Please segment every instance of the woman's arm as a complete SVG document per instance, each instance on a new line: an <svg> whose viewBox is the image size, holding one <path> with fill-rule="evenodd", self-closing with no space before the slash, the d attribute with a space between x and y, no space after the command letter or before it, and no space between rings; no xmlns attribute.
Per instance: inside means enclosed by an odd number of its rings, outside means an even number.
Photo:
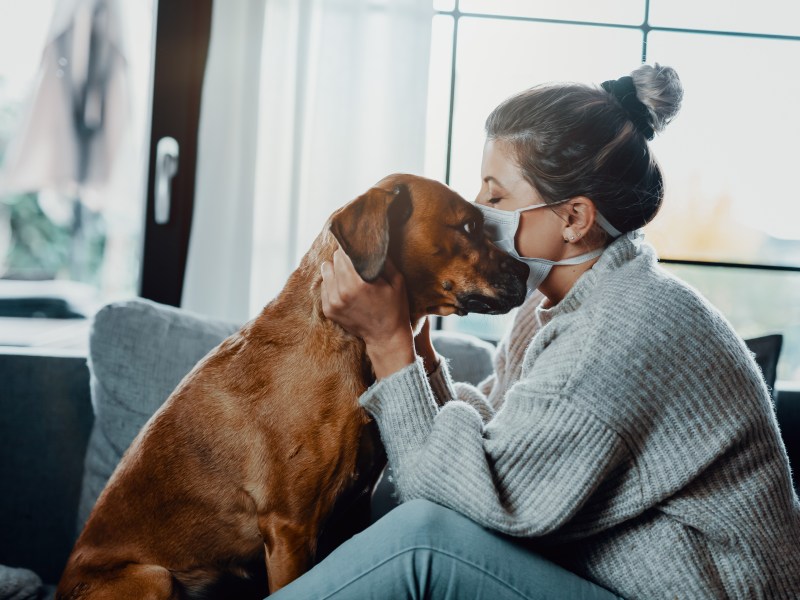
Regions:
<svg viewBox="0 0 800 600"><path fill-rule="evenodd" d="M428 373L428 378L436 403L440 407L453 400L459 400L469 404L478 411L484 423L488 423L495 416L495 411L489 403L485 395L477 388L469 384L460 382L454 383L451 377L447 360L442 358L434 373Z"/></svg>
<svg viewBox="0 0 800 600"><path fill-rule="evenodd" d="M523 381L508 392L504 407L489 424L484 426L481 416L473 407L463 402L451 401L441 408L436 406L422 366L418 361L374 385L361 398L361 403L377 420L402 500L425 498L457 510L484 526L517 536L538 536L552 532L569 521L584 505L605 479L626 457L625 448L616 434L573 403L557 396L541 398Z"/></svg>

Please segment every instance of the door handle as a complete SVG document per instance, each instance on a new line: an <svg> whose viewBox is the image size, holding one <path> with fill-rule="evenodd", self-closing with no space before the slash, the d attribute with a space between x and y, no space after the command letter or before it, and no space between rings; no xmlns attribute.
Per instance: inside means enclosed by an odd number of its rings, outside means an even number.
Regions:
<svg viewBox="0 0 800 600"><path fill-rule="evenodd" d="M154 188L154 216L156 224L166 224L170 221L172 180L178 170L179 162L179 143L172 137L167 136L158 140L156 150L156 168Z"/></svg>

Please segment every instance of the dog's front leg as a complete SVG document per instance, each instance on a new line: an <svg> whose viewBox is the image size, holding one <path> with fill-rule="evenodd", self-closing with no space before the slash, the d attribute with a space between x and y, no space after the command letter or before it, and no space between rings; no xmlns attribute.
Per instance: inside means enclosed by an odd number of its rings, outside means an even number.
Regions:
<svg viewBox="0 0 800 600"><path fill-rule="evenodd" d="M313 551L318 533L318 528L304 524L300 525L298 521L290 520L285 517L273 514L259 518L259 528L264 539L269 590L272 593L294 580L311 568L313 559Z"/></svg>

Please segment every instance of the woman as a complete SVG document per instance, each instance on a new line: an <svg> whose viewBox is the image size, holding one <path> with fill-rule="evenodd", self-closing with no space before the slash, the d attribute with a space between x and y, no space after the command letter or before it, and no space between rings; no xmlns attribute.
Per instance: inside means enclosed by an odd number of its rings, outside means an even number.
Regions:
<svg viewBox="0 0 800 600"><path fill-rule="evenodd" d="M683 93L672 68L644 65L628 76L595 87L569 84L536 87L505 100L488 118L479 198L488 236L530 265L529 297L497 352L494 375L477 388L450 382L447 365L433 352L426 326L414 340L401 278L389 268L385 281L366 285L341 250L323 269L323 301L326 314L365 341L378 380L359 400L380 427L401 499L408 502L350 541L276 597L353 598L542 598L796 598L800 596L800 511L767 390L750 353L725 319L693 290L660 268L653 250L637 232L656 215L663 198L663 179L646 143L675 116Z"/></svg>

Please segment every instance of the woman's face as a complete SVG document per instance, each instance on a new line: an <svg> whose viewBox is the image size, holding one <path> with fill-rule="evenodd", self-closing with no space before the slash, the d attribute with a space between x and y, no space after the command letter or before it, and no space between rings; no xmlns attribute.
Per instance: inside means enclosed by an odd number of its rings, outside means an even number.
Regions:
<svg viewBox="0 0 800 600"><path fill-rule="evenodd" d="M544 203L544 200L534 187L525 179L514 159L512 150L508 143L502 140L487 139L484 148L481 169L481 189L476 199L477 203L491 206L498 209L511 211L531 205ZM517 252L524 257L558 260L564 252L563 233L566 222L553 208L543 207L538 209L522 212L515 240Z"/></svg>

